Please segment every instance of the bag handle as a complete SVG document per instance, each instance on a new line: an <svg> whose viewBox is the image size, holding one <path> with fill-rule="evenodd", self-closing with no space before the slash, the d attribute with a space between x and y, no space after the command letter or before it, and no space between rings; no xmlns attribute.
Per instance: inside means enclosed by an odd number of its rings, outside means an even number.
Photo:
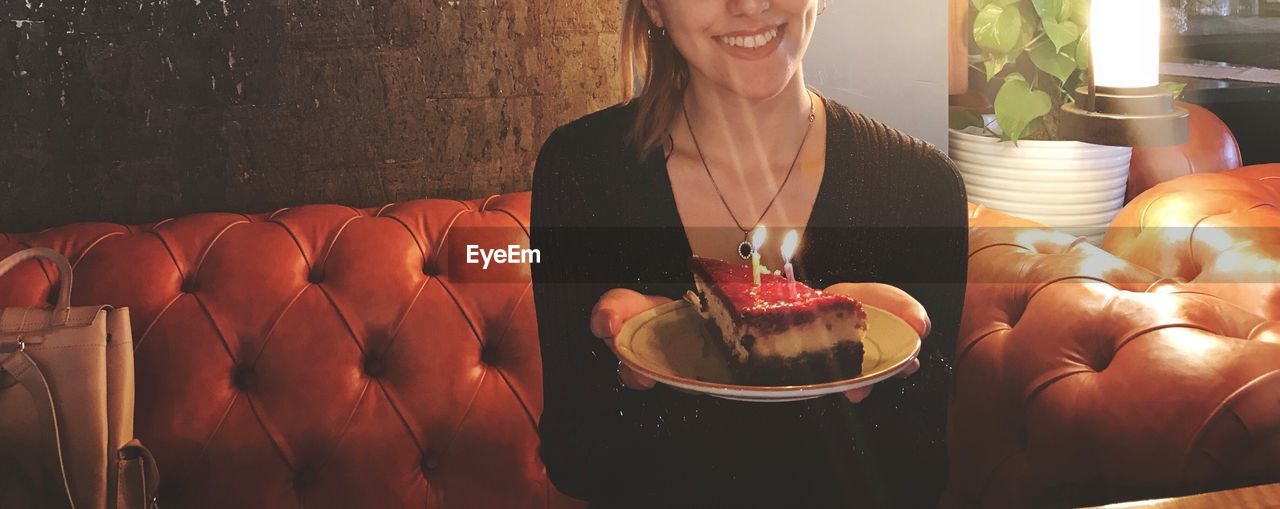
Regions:
<svg viewBox="0 0 1280 509"><path fill-rule="evenodd" d="M70 313L70 297L72 285L72 268L66 257L56 251L46 248L29 248L15 253L0 261L0 277L4 274L22 262L32 259L42 259L50 261L57 267L60 283L58 299L55 309L54 320L54 326L65 325Z"/></svg>
<svg viewBox="0 0 1280 509"><path fill-rule="evenodd" d="M67 477L62 451L61 437L56 414L53 406L52 395L45 377L39 368L24 350L18 350L0 361L0 372L8 372L31 393L38 414L38 418L44 429L52 430L59 472L63 489L66 495L70 509L75 509L75 502L72 497ZM1 262L0 269L6 268Z"/></svg>

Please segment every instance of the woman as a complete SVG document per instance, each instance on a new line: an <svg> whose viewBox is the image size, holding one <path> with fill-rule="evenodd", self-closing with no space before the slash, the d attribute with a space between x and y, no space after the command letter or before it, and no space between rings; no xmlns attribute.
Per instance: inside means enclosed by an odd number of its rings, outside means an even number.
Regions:
<svg viewBox="0 0 1280 509"><path fill-rule="evenodd" d="M847 109L805 87L801 63L824 0L629 0L624 12L624 63L637 62L642 90L632 93L633 66L624 64L627 101L559 127L542 146L534 173L531 242L542 253L532 272L544 371L545 410L541 417L542 457L553 483L566 494L589 501L591 507L917 507L934 505L945 482L944 422L953 346L963 300L967 253L966 202L962 185L949 160L934 148ZM777 246L785 229L799 229L802 240L795 261L797 278L814 287L849 295L899 315L927 337L919 359L899 378L845 394L792 403L744 403L684 393L640 376L618 362L611 343L626 318L681 295L693 285L686 261L691 254L741 262L736 249L746 233L763 224L772 234L761 251L766 266L781 268Z"/></svg>

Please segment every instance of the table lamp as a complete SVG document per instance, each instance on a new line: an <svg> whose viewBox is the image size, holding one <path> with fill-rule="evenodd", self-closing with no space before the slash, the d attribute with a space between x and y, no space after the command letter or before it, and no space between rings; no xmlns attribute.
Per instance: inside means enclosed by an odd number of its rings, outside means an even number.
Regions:
<svg viewBox="0 0 1280 509"><path fill-rule="evenodd" d="M1094 144L1120 146L1165 146L1185 143L1188 137L1189 112L1175 106L1173 93L1159 85L1160 39L1160 0L1092 0L1089 25L1091 56L1089 82L1075 91L1075 102L1063 105L1062 132L1065 138Z"/></svg>

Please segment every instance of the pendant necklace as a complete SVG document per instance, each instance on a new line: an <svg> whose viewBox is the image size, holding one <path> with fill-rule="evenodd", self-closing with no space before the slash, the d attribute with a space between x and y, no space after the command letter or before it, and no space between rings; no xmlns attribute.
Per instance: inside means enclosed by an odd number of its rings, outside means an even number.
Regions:
<svg viewBox="0 0 1280 509"><path fill-rule="evenodd" d="M765 216L781 193L792 174L816 117L814 103L812 95L806 91L810 101L810 109L807 125L799 147L788 170L784 179L756 221L748 228L744 227L735 215L713 177L693 130L686 111L682 105L681 110L702 165L718 196L733 220L738 229L743 233L743 239L737 249L739 256L743 259L749 259L753 250L749 237L751 232Z"/></svg>

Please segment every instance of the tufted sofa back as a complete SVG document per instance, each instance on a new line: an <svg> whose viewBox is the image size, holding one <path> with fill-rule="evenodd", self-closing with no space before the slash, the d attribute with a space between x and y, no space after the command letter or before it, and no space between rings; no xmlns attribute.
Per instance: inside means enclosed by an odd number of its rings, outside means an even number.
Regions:
<svg viewBox="0 0 1280 509"><path fill-rule="evenodd" d="M1202 294L1068 235L979 207L971 207L969 281L955 364L955 393L949 411L950 484L946 496L947 505L969 507L1021 507L1092 503L1170 495L1280 478L1280 340L1280 325L1213 295Z"/></svg>
<svg viewBox="0 0 1280 509"><path fill-rule="evenodd" d="M465 245L527 245L527 192L474 201L420 200L363 210L323 205L283 210L267 215L199 214L150 225L74 224L34 234L0 235L0 257L27 246L50 247L67 254L75 266L74 303L108 303L131 308L138 365L138 434L155 452L163 472L161 499L165 508L426 507L436 508L581 507L553 490L537 457L536 420L541 411L540 360L526 264L480 267L458 262ZM1280 477L1280 331L1275 322L1036 224L977 207L971 209L970 278L956 360L956 390L949 408L950 506L1020 507L1048 501L1086 502L1178 493ZM0 306L47 303L53 283L47 268L30 262L0 279ZM1241 214L1267 207L1239 205ZM1262 192L1254 179L1248 192Z"/></svg>
<svg viewBox="0 0 1280 509"><path fill-rule="evenodd" d="M74 265L73 304L107 303L131 309L137 364L137 434L153 451L162 470L161 506L189 508L491 508L580 506L554 491L537 456L536 424L542 405L539 350L527 266L496 266L482 275L450 258L463 243L527 245L528 192L473 201L417 200L367 210L321 205L285 209L267 215L199 214L142 226L90 223L74 224L37 233L0 236L0 257L29 246L51 247L67 255ZM54 287L49 268L30 262L0 279L0 307L47 303Z"/></svg>
<svg viewBox="0 0 1280 509"><path fill-rule="evenodd" d="M1133 148L1126 198L1127 202L1148 189L1162 182L1186 175L1219 172L1241 167L1241 153L1234 135L1222 120L1206 108L1192 103L1179 102L1178 106L1189 111L1189 136L1186 142L1177 146L1137 147Z"/></svg>
<svg viewBox="0 0 1280 509"><path fill-rule="evenodd" d="M1189 175L1160 184L1139 196L1118 214L1103 244L1105 248L1123 258L1163 276L1186 282L1188 287L1221 297L1262 316L1280 320L1280 163L1247 166L1223 173Z"/></svg>

